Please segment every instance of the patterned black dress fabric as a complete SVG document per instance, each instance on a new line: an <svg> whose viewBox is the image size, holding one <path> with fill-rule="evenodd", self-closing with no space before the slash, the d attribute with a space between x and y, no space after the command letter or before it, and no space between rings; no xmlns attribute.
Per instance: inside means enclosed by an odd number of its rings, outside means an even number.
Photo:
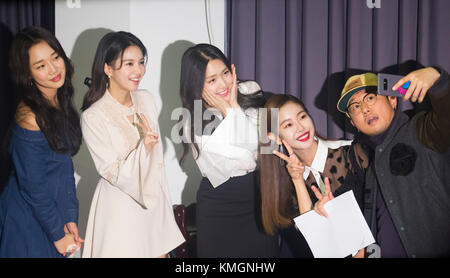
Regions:
<svg viewBox="0 0 450 278"><path fill-rule="evenodd" d="M324 170L321 174L322 181L327 176L330 181L330 186L334 196L336 197L352 189L356 199L361 209L363 209L363 201L365 168L367 168L369 159L364 148L358 142L351 145L343 146L336 149L328 148L328 154ZM280 256L290 258L312 258L313 255L305 239L293 222L291 225L279 231L281 237ZM311 172L306 180L306 185L310 196L313 203L317 202L317 198L311 189L311 185L318 187L316 180ZM298 212L298 206L294 189L292 189L292 204Z"/></svg>

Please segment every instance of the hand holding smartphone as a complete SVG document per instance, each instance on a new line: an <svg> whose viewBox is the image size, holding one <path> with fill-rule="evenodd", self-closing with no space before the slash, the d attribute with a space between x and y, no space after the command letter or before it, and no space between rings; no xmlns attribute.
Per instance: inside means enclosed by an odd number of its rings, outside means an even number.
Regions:
<svg viewBox="0 0 450 278"><path fill-rule="evenodd" d="M379 74L378 75L378 94L387 96L404 97L409 87L411 82L409 81L404 84L396 90L392 90L392 88L403 76L399 75L387 74L381 73Z"/></svg>

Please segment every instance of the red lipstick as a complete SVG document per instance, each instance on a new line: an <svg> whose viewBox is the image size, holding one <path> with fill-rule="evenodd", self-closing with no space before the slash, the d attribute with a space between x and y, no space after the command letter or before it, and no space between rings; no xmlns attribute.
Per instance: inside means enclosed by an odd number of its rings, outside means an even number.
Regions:
<svg viewBox="0 0 450 278"><path fill-rule="evenodd" d="M299 142L304 142L309 140L310 136L310 132L307 132L297 137L296 140L301 141ZM302 138L304 139L299 139ZM306 134L306 138L305 136Z"/></svg>

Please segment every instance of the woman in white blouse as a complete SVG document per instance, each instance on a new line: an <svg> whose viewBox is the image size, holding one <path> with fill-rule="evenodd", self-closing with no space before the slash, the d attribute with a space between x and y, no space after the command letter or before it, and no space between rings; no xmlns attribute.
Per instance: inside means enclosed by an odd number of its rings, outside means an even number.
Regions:
<svg viewBox="0 0 450 278"><path fill-rule="evenodd" d="M234 67L219 49L209 44L199 44L185 51L182 60L181 71L180 94L183 106L191 112L191 121L186 121L183 131L185 139L183 159L187 152L190 143L197 164L203 176L197 195L197 211L196 215L197 231L197 257L245 257L249 258L278 256L277 236L266 235L261 225L258 176L255 172L258 147L257 107L262 107L265 101L261 92L245 95L241 93L246 87L238 86ZM201 111L200 115L193 114Z"/></svg>
<svg viewBox="0 0 450 278"><path fill-rule="evenodd" d="M138 38L127 32L112 32L105 35L99 43L92 68L92 83L84 99L81 125L84 139L100 176L93 198L89 215L83 257L167 257L168 253L182 243L184 239L175 221L164 169L163 150L159 137L159 129L157 119L157 109L152 95L147 91L137 89L145 73L147 49Z"/></svg>

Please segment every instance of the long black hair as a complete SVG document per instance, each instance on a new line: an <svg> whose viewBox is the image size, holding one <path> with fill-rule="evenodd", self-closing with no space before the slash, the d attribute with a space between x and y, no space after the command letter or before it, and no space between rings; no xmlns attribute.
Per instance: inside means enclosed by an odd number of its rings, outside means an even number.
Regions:
<svg viewBox="0 0 450 278"><path fill-rule="evenodd" d="M31 109L35 116L37 124L45 136L52 150L59 153L68 153L73 156L77 153L81 144L82 135L81 131L79 115L72 102L74 91L71 81L73 73L73 66L56 37L47 30L39 27L27 27L19 32L15 37L12 43L9 64L11 71L12 78L16 86L17 102L22 102ZM33 82L30 67L29 49L41 42L46 42L64 61L66 71L64 83L57 91L58 107L52 106L49 101Z"/></svg>
<svg viewBox="0 0 450 278"><path fill-rule="evenodd" d="M109 79L104 70L105 63L114 68L114 62L120 57L120 68L122 65L123 54L126 49L131 46L137 46L141 50L146 62L147 60L147 50L141 41L134 35L128 32L120 31L116 32L111 32L106 34L100 41L97 48L92 68L92 80L88 91L84 97L82 108L83 111L89 108L89 107L103 96L108 86Z"/></svg>
<svg viewBox="0 0 450 278"><path fill-rule="evenodd" d="M206 109L206 102L203 100L202 95L204 85L206 69L209 61L216 59L221 60L231 72L231 64L221 50L214 46L209 44L198 44L187 49L183 55L181 65L180 92L181 101L184 108L188 109L191 115L191 120L189 124L190 134L186 134L186 126L183 126L183 135L191 141L197 152L197 158L200 153L198 146L194 139L194 132L204 132L194 128L194 100L202 100L202 115ZM238 92L238 103L244 110L251 107L258 108L264 106L265 100L261 91L249 95L245 95ZM183 153L180 162L182 163L189 151L189 142L187 143L183 141ZM207 126L208 120L204 120L202 116L202 128L203 129ZM196 134L199 136L202 134Z"/></svg>

